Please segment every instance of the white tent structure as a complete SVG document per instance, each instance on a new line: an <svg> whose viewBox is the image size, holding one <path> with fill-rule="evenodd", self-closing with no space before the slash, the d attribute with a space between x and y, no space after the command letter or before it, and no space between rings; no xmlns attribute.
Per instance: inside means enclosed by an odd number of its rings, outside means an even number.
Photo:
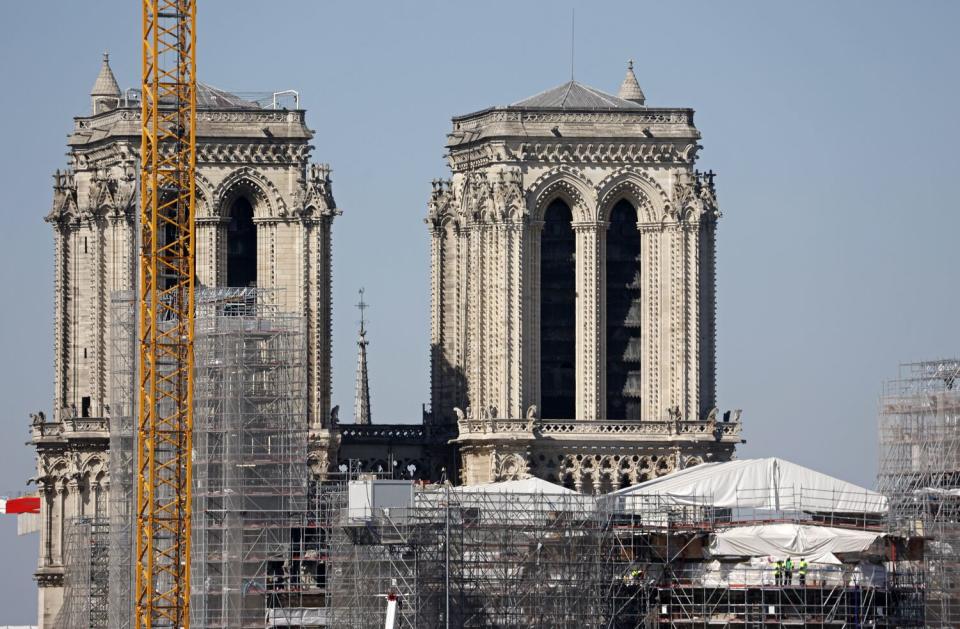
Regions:
<svg viewBox="0 0 960 629"><path fill-rule="evenodd" d="M710 550L712 556L745 557L769 556L778 558L793 557L804 557L812 563L837 563L836 553L864 553L884 534L882 532L788 523L776 523L733 527L719 531L712 536Z"/></svg>
<svg viewBox="0 0 960 629"><path fill-rule="evenodd" d="M703 464L682 470L614 492L609 495L616 508L628 511L637 511L654 503L680 507L702 507L723 508L740 511L747 510L781 512L849 513L854 514L877 515L886 513L886 500L882 495L862 487L778 458L762 458Z"/></svg>
<svg viewBox="0 0 960 629"><path fill-rule="evenodd" d="M534 477L524 479L442 488L417 494L417 505L422 506L442 504L448 502L485 511L495 511L502 515L506 513L514 514L518 521L538 521L551 517L551 513L561 512L574 513L584 516L596 512L596 498L592 496L585 496L571 489Z"/></svg>
<svg viewBox="0 0 960 629"><path fill-rule="evenodd" d="M487 483L475 485L468 485L453 487L451 491L463 493L508 494L529 494L556 495L574 495L579 492L535 477L529 477L524 479Z"/></svg>

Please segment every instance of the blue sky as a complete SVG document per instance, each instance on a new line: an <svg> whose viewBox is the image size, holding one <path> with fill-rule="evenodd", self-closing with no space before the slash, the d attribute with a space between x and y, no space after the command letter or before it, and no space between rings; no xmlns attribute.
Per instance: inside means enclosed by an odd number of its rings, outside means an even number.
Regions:
<svg viewBox="0 0 960 629"><path fill-rule="evenodd" d="M740 456L780 456L862 484L872 484L876 468L876 400L883 380L895 375L897 362L958 354L956 248L959 224L956 189L960 127L957 116L960 4L946 1L907 2L413 2L200 0L198 60L200 80L237 92L298 89L315 137L315 160L332 163L336 199L344 211L334 228L334 400L350 410L355 358L356 290L367 289L373 421L414 422L428 394L429 250L423 218L432 178L444 175L443 144L451 116L523 98L565 81L569 75L571 8L576 7L576 78L598 88L615 92L630 57L651 106L692 106L704 138L699 167L715 170L723 217L719 230L719 397L723 408L743 408L747 443ZM32 474L27 412L49 408L52 389L52 236L42 217L50 208L52 171L64 167L65 139L74 115L88 113L90 90L105 49L123 88L139 81L139 4L117 0L86 2L35 0L5 4L0 36L2 98L0 169L0 271L6 295L0 328L0 390L5 408L0 443L0 494L17 494ZM13 518L0 520L6 586L0 590L0 623L27 623L34 618L36 537L16 538Z"/></svg>

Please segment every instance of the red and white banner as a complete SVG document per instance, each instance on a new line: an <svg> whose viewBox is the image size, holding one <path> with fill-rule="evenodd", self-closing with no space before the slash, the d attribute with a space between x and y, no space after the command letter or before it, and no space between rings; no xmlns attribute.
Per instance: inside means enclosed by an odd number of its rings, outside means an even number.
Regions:
<svg viewBox="0 0 960 629"><path fill-rule="evenodd" d="M0 498L0 514L31 514L40 512L40 498L37 496L25 496L17 498Z"/></svg>

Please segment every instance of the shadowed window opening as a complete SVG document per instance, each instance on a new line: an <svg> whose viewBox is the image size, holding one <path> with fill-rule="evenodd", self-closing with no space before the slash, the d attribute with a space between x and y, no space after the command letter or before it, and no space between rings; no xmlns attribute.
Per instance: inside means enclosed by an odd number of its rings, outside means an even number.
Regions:
<svg viewBox="0 0 960 629"><path fill-rule="evenodd" d="M575 241L570 207L563 201L558 199L552 202L545 212L541 243L541 391L542 417L556 419L575 419Z"/></svg>
<svg viewBox="0 0 960 629"><path fill-rule="evenodd" d="M607 418L615 420L641 420L641 292L640 271L641 259L640 236L637 226L637 211L627 200L620 200L611 211L606 243L606 328L607 350L606 378Z"/></svg>
<svg viewBox="0 0 960 629"><path fill-rule="evenodd" d="M257 238L256 227L253 221L253 207L245 197L240 197L231 205L230 216L230 221L227 228L227 286L232 287L246 287L257 286Z"/></svg>

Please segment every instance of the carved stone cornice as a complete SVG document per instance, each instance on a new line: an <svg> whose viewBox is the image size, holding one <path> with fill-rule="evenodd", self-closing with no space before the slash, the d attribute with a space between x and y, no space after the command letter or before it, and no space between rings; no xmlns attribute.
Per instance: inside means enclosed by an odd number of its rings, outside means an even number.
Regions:
<svg viewBox="0 0 960 629"><path fill-rule="evenodd" d="M36 443L45 442L51 439L65 444L71 441L100 440L109 439L109 418L69 418L59 422L50 422L34 423L31 427L32 441Z"/></svg>
<svg viewBox="0 0 960 629"><path fill-rule="evenodd" d="M455 172L466 172L498 163L555 163L650 165L691 165L695 163L700 146L696 141L687 139L659 141L641 140L618 142L590 141L575 141L560 139L556 141L545 140L531 143L487 141L464 147L451 148L448 156L451 169Z"/></svg>
<svg viewBox="0 0 960 629"><path fill-rule="evenodd" d="M519 145L516 152L520 159L526 162L536 162L561 163L570 162L612 164L691 164L695 162L698 145L694 142L628 142L606 143L558 141Z"/></svg>
<svg viewBox="0 0 960 629"><path fill-rule="evenodd" d="M604 111L526 111L518 109L494 108L453 118L454 124L459 127L458 123L464 125L468 122L475 126L484 124L505 122L530 123L591 123L650 125L673 125L692 126L694 114L693 109L661 108L650 108L620 112Z"/></svg>
<svg viewBox="0 0 960 629"><path fill-rule="evenodd" d="M630 421L598 420L592 421L471 418L458 419L458 435L454 442L459 443L486 441L522 441L526 440L575 441L591 442L602 441L620 442L627 441L653 442L674 441L718 442L735 444L741 442L741 424L739 420L730 422L674 420L654 421Z"/></svg>
<svg viewBox="0 0 960 629"><path fill-rule="evenodd" d="M45 588L51 587L60 588L64 586L64 568L61 566L45 566L34 573L34 577L37 583L38 587Z"/></svg>
<svg viewBox="0 0 960 629"><path fill-rule="evenodd" d="M305 110L262 110L254 109L232 110L201 110L196 113L198 122L229 123L305 123ZM139 122L141 118L141 111L139 107L129 107L112 110L108 113L92 117L78 117L74 119L74 130L78 131L108 127L121 122Z"/></svg>
<svg viewBox="0 0 960 629"><path fill-rule="evenodd" d="M304 142L288 143L254 141L252 142L198 142L197 149L197 160L199 165L208 164L283 164L300 163L308 159L310 152L310 146Z"/></svg>

